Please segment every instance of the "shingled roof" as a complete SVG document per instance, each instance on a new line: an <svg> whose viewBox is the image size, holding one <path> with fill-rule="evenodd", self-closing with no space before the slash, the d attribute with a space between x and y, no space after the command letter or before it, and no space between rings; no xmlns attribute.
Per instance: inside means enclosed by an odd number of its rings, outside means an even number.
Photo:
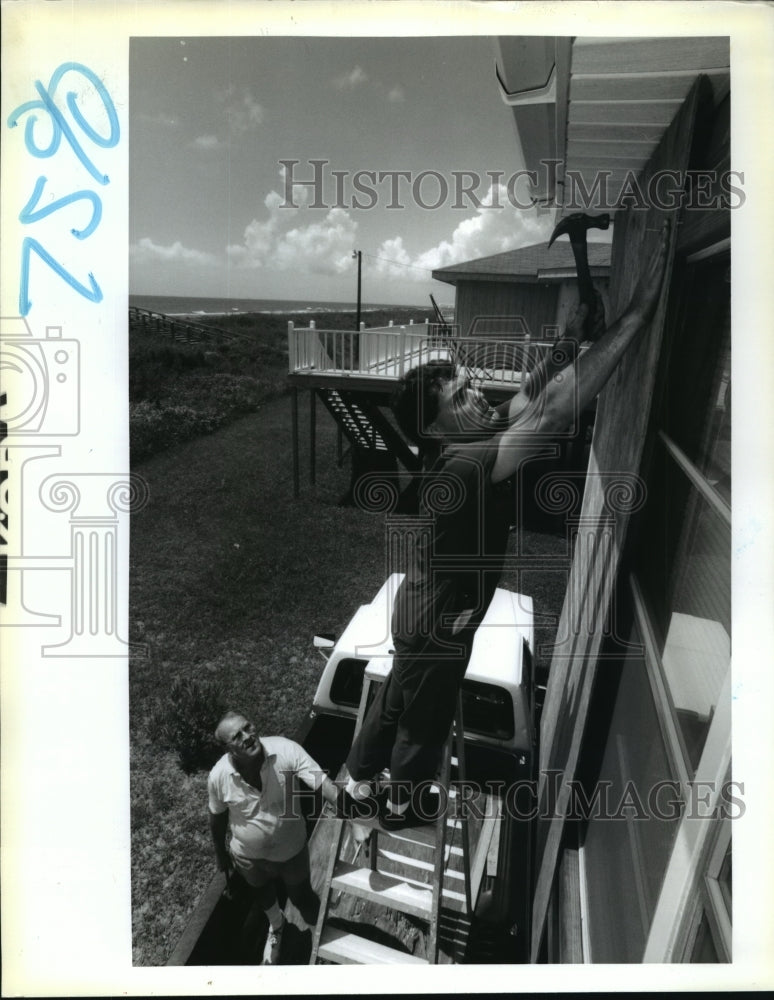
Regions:
<svg viewBox="0 0 774 1000"><path fill-rule="evenodd" d="M528 246L434 270L432 278L453 284L459 280L531 282L557 280L576 276L575 263L569 239L561 238L554 243L549 250L547 242ZM588 242L588 257L592 277L607 277L610 269L611 243Z"/></svg>

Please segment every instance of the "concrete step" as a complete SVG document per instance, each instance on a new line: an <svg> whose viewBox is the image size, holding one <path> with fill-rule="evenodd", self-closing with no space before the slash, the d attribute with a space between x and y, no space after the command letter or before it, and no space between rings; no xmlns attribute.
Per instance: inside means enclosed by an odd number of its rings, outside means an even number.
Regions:
<svg viewBox="0 0 774 1000"><path fill-rule="evenodd" d="M430 885L413 879L388 875L384 873L341 863L337 867L331 882L331 890L345 892L376 903L426 920L430 919L432 906L432 890ZM442 892L441 903L443 908L458 910L464 910L466 905L465 894L444 888Z"/></svg>
<svg viewBox="0 0 774 1000"><path fill-rule="evenodd" d="M338 928L327 926L323 931L317 957L339 964L417 964L428 965L427 960L380 944Z"/></svg>

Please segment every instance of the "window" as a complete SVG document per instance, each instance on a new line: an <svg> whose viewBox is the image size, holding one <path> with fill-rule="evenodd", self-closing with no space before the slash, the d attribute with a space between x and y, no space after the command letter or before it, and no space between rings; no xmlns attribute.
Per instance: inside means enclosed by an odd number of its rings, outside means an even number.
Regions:
<svg viewBox="0 0 774 1000"><path fill-rule="evenodd" d="M514 734L514 717L511 697L506 690L492 685L473 681L464 681L462 687L463 725L466 732L487 736L500 740L510 740Z"/></svg>
<svg viewBox="0 0 774 1000"><path fill-rule="evenodd" d="M729 254L725 252L686 265L671 287L679 296L672 331L665 344L651 430L646 504L635 527L629 559L634 625L630 641L641 644L644 656L629 656L621 666L619 687L607 693L609 728L600 738L596 769L597 787L608 781L613 816L616 798L630 781L642 800L661 784L662 792L644 803L646 818L639 818L636 806L617 821L593 815L586 821L581 840L582 905L586 915L585 960L595 962L683 961L720 962L731 960L731 856L729 820L708 819L702 834L684 827L689 783L726 768L730 733L731 570L731 399Z"/></svg>
<svg viewBox="0 0 774 1000"><path fill-rule="evenodd" d="M364 659L352 658L346 658L341 660L337 667L331 686L331 699L338 704L357 708L360 702L365 670L368 661Z"/></svg>
<svg viewBox="0 0 774 1000"><path fill-rule="evenodd" d="M635 578L641 592L656 660L678 735L679 752L688 777L695 775L730 659L731 634L730 529L731 464L730 459L730 398L731 394L728 254L689 267L681 285L682 297L677 314L682 329L669 358L669 371L648 486L648 503L641 527Z"/></svg>
<svg viewBox="0 0 774 1000"><path fill-rule="evenodd" d="M689 942L689 962L731 962L731 879L732 873L731 820L725 819L717 822L717 834L705 875L700 890L700 913L695 940Z"/></svg>
<svg viewBox="0 0 774 1000"><path fill-rule="evenodd" d="M600 806L587 823L582 852L588 919L588 962L637 962L641 961L682 809L674 773L665 741L660 736L659 709L652 691L645 659L632 656L624 662L596 787L601 795ZM635 628L630 638L634 644L641 640Z"/></svg>
<svg viewBox="0 0 774 1000"><path fill-rule="evenodd" d="M678 335L674 338L653 445L647 508L643 515L632 586L637 617L645 645L653 693L660 705L659 722L672 766L684 787L707 776L715 777L730 751L731 559L731 392L729 255L724 252L687 267L679 285L680 299L677 311ZM680 847L670 859L646 946L646 960L705 962L731 961L731 841L729 820L707 819L704 830L680 828Z"/></svg>

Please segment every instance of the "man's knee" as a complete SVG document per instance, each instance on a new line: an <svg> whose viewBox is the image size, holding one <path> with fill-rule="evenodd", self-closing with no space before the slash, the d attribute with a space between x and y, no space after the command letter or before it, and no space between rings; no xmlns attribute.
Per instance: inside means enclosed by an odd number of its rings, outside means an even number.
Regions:
<svg viewBox="0 0 774 1000"><path fill-rule="evenodd" d="M275 884L273 880L269 880L259 885L253 885L252 887L257 904L262 910L267 911L277 902L277 894Z"/></svg>

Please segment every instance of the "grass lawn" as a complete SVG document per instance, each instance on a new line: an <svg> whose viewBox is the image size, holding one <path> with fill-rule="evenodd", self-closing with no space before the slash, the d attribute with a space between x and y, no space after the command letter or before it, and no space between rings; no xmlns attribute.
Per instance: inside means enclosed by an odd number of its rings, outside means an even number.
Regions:
<svg viewBox="0 0 774 1000"><path fill-rule="evenodd" d="M349 469L335 467L335 425L318 406L318 478L314 490L305 481L306 443L302 432L302 496L293 499L289 398L278 397L222 428L155 455L133 468L149 483L149 503L131 519L130 639L145 646L147 656L133 658L130 667L130 728L132 817L133 961L140 965L163 965L174 947L197 900L215 871L207 826L205 770L186 775L175 753L164 746L159 723L169 711L171 687L180 678L214 684L223 701L249 712L263 733L293 735L309 708L323 662L310 643L316 629L340 633L358 606L372 599L386 573L383 517L336 504L348 485ZM503 583L533 595L537 611L547 617L537 642L550 641L565 588L566 564L556 572L510 573ZM520 548L525 555L562 555L565 542L559 536L523 533ZM300 428L307 428L302 408Z"/></svg>

